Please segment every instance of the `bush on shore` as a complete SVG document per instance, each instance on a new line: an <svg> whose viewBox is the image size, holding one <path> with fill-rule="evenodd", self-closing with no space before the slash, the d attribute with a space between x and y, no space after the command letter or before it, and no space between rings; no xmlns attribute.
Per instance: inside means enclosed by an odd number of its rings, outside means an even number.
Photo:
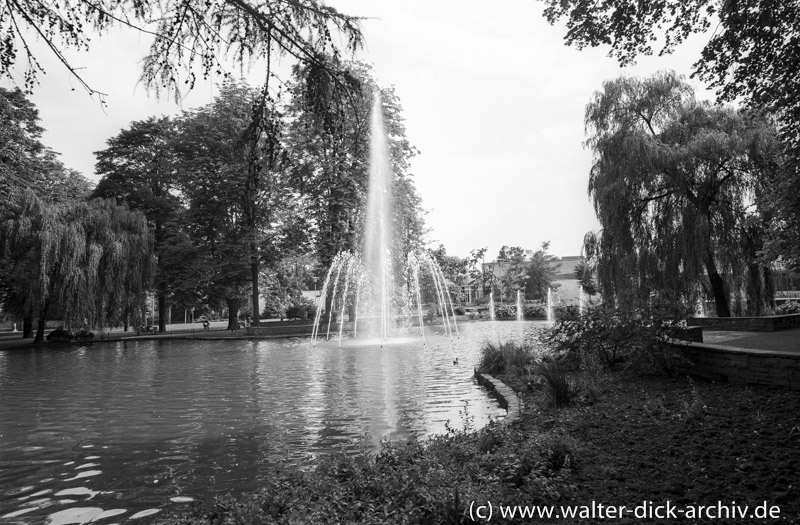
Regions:
<svg viewBox="0 0 800 525"><path fill-rule="evenodd" d="M74 332L61 327L54 330L47 335L46 338L48 342L69 342L73 341L82 342L87 342L94 339L94 333L84 329Z"/></svg>
<svg viewBox="0 0 800 525"><path fill-rule="evenodd" d="M539 386L542 386L547 402L554 407L569 405L578 395L581 389L577 377L571 377L566 368L558 363L557 358L533 346L508 341L502 343L486 342L482 348L481 357L478 372L501 376L503 381L518 392L529 391Z"/></svg>
<svg viewBox="0 0 800 525"><path fill-rule="evenodd" d="M512 341L504 342L487 342L483 344L478 370L480 372L494 375L501 374L512 379L516 377L526 377L530 375L531 367L537 362L536 353L533 347Z"/></svg>
<svg viewBox="0 0 800 525"><path fill-rule="evenodd" d="M681 361L666 343L670 339L679 337L685 329L681 317L656 308L612 308L602 305L587 307L581 315L562 315L545 336L545 342L565 359L572 360L585 370L610 370L623 363L631 364L642 371L672 373Z"/></svg>
<svg viewBox="0 0 800 525"><path fill-rule="evenodd" d="M546 306L538 303L525 303L523 306L523 318L527 320L543 320L547 318ZM495 306L495 319L500 320L517 320L517 306L514 304L501 304Z"/></svg>
<svg viewBox="0 0 800 525"><path fill-rule="evenodd" d="M539 303L525 303L523 306L523 313L524 319L529 320L543 320L547 319L547 312L546 305Z"/></svg>
<svg viewBox="0 0 800 525"><path fill-rule="evenodd" d="M500 305L496 305L494 309L495 311L495 320L516 320L516 305L508 305L502 304Z"/></svg>

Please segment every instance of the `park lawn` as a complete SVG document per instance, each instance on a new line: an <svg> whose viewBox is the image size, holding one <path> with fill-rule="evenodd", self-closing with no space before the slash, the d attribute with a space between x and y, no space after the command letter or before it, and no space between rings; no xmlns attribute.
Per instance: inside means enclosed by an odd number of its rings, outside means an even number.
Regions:
<svg viewBox="0 0 800 525"><path fill-rule="evenodd" d="M561 409L532 409L523 414L522 428L562 431L579 443L578 466L571 474L577 491L568 504L592 506L592 502L631 508L651 502L655 505L666 505L667 501L686 512L698 511L698 505L714 506L713 514L724 518L730 510L716 510L719 504L730 507L733 503L749 506L748 515L759 505L780 508L780 519L771 522L800 523L800 392L774 388L702 382L683 377L644 377L616 371L600 380L592 398ZM756 521L749 517L744 519L706 519L686 520L693 523L751 523ZM613 519L613 523L659 522L629 516L625 519ZM529 396L529 404L536 404L537 396Z"/></svg>

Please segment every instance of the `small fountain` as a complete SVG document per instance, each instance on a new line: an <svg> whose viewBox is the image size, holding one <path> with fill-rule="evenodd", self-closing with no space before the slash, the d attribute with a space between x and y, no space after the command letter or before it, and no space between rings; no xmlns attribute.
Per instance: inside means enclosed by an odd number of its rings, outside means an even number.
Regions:
<svg viewBox="0 0 800 525"><path fill-rule="evenodd" d="M377 90L373 100L371 123L369 179L362 253L342 252L335 256L325 278L312 332L312 342L321 337L330 339L332 334L338 336L340 346L345 330L345 318L347 318L347 330L355 335L364 334L385 341L403 329L418 323L423 340L425 336L423 321L423 298L430 306L428 311L431 318L441 314L445 334L449 336L458 335L454 309L445 278L436 260L426 253L410 253L404 261L397 261L392 252L392 185L394 176L383 116L383 106Z"/></svg>
<svg viewBox="0 0 800 525"><path fill-rule="evenodd" d="M547 321L549 322L553 322L554 318L553 318L552 295L552 288L548 288L547 297L547 301L546 305L547 311Z"/></svg>
<svg viewBox="0 0 800 525"><path fill-rule="evenodd" d="M579 285L579 314L582 316L584 312L584 307L585 299L584 290L582 285Z"/></svg>
<svg viewBox="0 0 800 525"><path fill-rule="evenodd" d="M521 323L524 319L523 310L523 304L521 290L517 290L516 313L516 320Z"/></svg>
<svg viewBox="0 0 800 525"><path fill-rule="evenodd" d="M424 298L429 300L429 316L434 317L441 313L444 334L450 336L459 336L454 309L444 276L436 260L428 254L411 253L406 262L404 272L405 287L395 288L394 279L385 277L377 290L371 286L376 281L359 254L344 251L336 256L328 271L322 288L320 306L317 311L312 332L312 340L338 338L340 345L344 335L346 317L348 330L354 336L365 335L385 341L403 329L407 330L415 324L420 327L420 334L424 342L425 336L423 316Z"/></svg>
<svg viewBox="0 0 800 525"><path fill-rule="evenodd" d="M495 320L495 306L493 296L493 292L490 292L489 310L490 314L490 319L493 323Z"/></svg>

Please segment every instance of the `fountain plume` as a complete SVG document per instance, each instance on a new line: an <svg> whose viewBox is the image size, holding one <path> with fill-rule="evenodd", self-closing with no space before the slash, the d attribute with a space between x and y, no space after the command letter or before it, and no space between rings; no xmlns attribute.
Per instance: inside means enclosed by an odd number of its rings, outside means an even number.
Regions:
<svg viewBox="0 0 800 525"><path fill-rule="evenodd" d="M326 276L311 339L317 341L320 324L326 323L325 339L330 339L334 316L338 315L338 333L340 344L345 330L345 317L349 312L350 330L355 334L357 329L367 335L385 340L395 334L398 323L410 326L418 322L423 340L425 336L422 311L423 288L419 277L423 273L429 275L426 297L435 296L431 304L441 312L445 335L458 335L454 309L445 278L436 260L427 253L409 253L405 268L405 292L395 281L392 252L392 185L394 176L383 115L383 108L380 95L376 90L373 98L370 137L369 183L361 254L342 252L335 257ZM322 309L329 309L323 318Z"/></svg>

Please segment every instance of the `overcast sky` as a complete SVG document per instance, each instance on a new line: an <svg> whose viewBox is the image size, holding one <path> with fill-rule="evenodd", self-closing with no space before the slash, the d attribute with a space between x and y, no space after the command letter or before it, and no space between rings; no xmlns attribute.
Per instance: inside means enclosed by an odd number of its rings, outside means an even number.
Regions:
<svg viewBox="0 0 800 525"><path fill-rule="evenodd" d="M623 71L602 47L580 51L563 45L564 25L549 26L542 16L542 4L533 0L505 0L499 3L476 0L334 0L328 3L346 13L370 18L363 22L367 47L355 57L373 64L379 83L394 86L403 106L409 141L421 151L412 161L412 171L427 214L432 245L444 244L449 254L467 256L472 248L488 247L487 260L494 258L502 245L536 249L543 241L551 241L551 253L560 256L579 254L584 233L599 228L586 189L592 154L583 147L585 105L604 80L624 75L646 76L668 67L688 76L707 37L696 37L669 57L646 57ZM93 179L94 151L104 149L106 140L134 121L208 104L216 92L212 82L201 85L178 105L163 97L159 100L139 86L140 60L145 54L149 39L129 31L118 31L94 39L92 52L69 55L93 88L108 94L104 108L48 56L42 61L49 70L32 98L40 111L46 145L61 153L63 163ZM706 99L708 95L696 81L691 81ZM251 71L250 78L260 83L259 75Z"/></svg>

